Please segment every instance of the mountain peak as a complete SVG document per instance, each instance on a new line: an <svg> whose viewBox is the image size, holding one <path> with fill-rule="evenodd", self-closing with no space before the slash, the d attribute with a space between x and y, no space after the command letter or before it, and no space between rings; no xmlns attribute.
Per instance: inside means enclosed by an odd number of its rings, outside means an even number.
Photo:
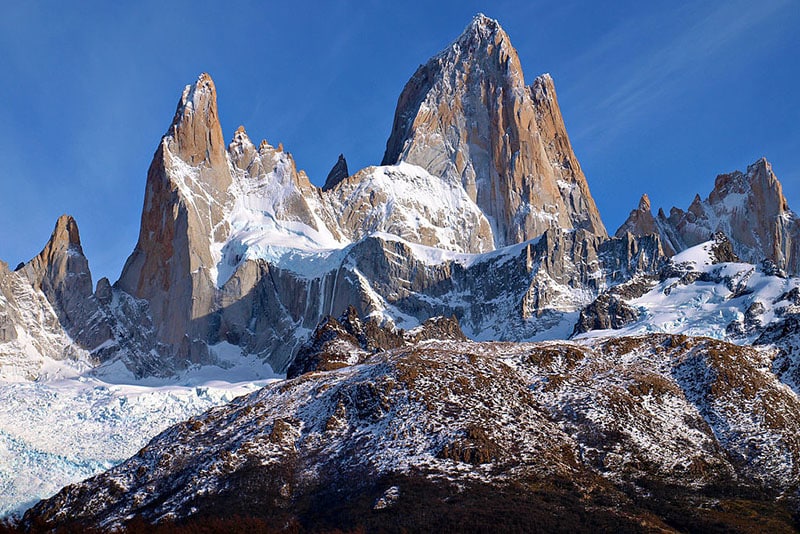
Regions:
<svg viewBox="0 0 800 534"><path fill-rule="evenodd" d="M737 256L750 263L758 263L765 258L791 273L800 273L800 224L783 194L781 184L767 159L762 157L747 167L746 173L736 171L717 175L713 189L705 200L697 194L686 211L673 207L668 218L658 216L663 228L662 238L670 241L678 252L706 241L717 231L723 231L730 240Z"/></svg>
<svg viewBox="0 0 800 534"><path fill-rule="evenodd" d="M349 176L349 172L346 160L343 154L340 154L337 161L329 173L322 189L325 191L330 190L343 180Z"/></svg>
<svg viewBox="0 0 800 534"><path fill-rule="evenodd" d="M88 262L81 247L79 231L75 219L68 215L62 215L58 219L50 238L40 253L23 266L18 269L36 288L42 290L51 303L56 309L63 325L69 329L74 325L80 323L78 319L83 317L80 312L85 301L92 293L93 288Z"/></svg>
<svg viewBox="0 0 800 534"><path fill-rule="evenodd" d="M478 13L473 18L457 40L457 42L461 42L474 39L484 40L491 36L498 34L503 38L508 39L507 35L500 25L498 21L487 16L482 13Z"/></svg>
<svg viewBox="0 0 800 534"><path fill-rule="evenodd" d="M171 137L176 141L177 145L173 150L183 160L191 165L196 165L203 161L207 161L211 164L224 163L225 159L224 155L225 149L217 108L217 94L215 85L210 75L206 73L201 73L194 84L186 85L183 91L167 135Z"/></svg>
<svg viewBox="0 0 800 534"><path fill-rule="evenodd" d="M507 35L495 20L479 13L454 43L420 67L406 85L399 98L392 130L381 164L390 165L403 162L419 166L432 175L458 182L491 222L494 245L500 247L535 238L551 227L580 228L605 237L606 232L580 166L569 142L551 78L547 76L539 77L532 87L526 87L519 58Z"/></svg>
<svg viewBox="0 0 800 534"><path fill-rule="evenodd" d="M640 199L637 208L631 211L627 219L615 233L615 237L623 237L627 232L635 236L659 235L660 233L656 219L652 215L650 198L647 194L643 194ZM665 246L669 254L674 254L674 250L662 239L662 245Z"/></svg>
<svg viewBox="0 0 800 534"><path fill-rule="evenodd" d="M442 51L436 58L444 59L444 65L455 65L457 70L467 72L471 70L469 66L475 63L487 63L488 71L508 75L514 80L522 80L522 72L518 56L507 33L502 28L498 21L478 13L451 46Z"/></svg>
<svg viewBox="0 0 800 534"><path fill-rule="evenodd" d="M762 156L762 157L752 164L748 165L747 169L747 173L750 174L754 172L759 169L764 169L772 173L772 164L768 161L766 157Z"/></svg>
<svg viewBox="0 0 800 534"><path fill-rule="evenodd" d="M74 247L82 253L79 231L76 221L71 215L63 214L58 219L53 233L51 238L51 242L65 244L69 247Z"/></svg>

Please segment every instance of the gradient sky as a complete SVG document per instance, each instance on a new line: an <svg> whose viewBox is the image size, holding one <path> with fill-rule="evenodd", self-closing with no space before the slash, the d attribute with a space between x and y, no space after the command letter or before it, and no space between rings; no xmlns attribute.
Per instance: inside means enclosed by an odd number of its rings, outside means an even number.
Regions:
<svg viewBox="0 0 800 534"><path fill-rule="evenodd" d="M771 161L792 207L800 211L800 3L795 0L667 1L548 1L436 2L321 1L211 3L155 1L133 2L7 2L0 10L0 257L13 267L39 253L60 213L76 216L95 280L104 275L115 281L137 238L147 169L160 138L168 127L183 87L205 70L216 80L223 133L228 140L242 123L254 141L282 142L314 182L320 185L342 151L352 171L381 161L399 93L417 66L455 40L477 11L499 20L518 50L528 82L544 71L553 75L567 128L607 228L613 233L646 191L655 207L688 206L696 192L706 197L718 173L742 169L764 155Z"/></svg>

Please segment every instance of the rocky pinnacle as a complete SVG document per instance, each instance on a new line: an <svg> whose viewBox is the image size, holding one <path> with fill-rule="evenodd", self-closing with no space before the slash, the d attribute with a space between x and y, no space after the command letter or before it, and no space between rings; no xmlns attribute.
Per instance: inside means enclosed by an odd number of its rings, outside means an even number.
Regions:
<svg viewBox="0 0 800 534"><path fill-rule="evenodd" d="M398 100L391 136L388 141L383 163L392 164L403 161L421 166L433 175L456 177L492 223L495 246L517 243L540 235L549 228L582 228L604 237L606 232L580 166L572 150L559 108L552 79L547 75L537 78L531 86L526 86L518 56L508 36L496 21L478 14L455 42L418 69L406 85Z"/></svg>

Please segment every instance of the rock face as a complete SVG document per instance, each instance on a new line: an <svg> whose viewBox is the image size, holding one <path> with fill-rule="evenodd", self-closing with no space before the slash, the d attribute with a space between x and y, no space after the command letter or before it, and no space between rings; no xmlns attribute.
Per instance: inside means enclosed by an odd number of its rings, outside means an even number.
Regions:
<svg viewBox="0 0 800 534"><path fill-rule="evenodd" d="M517 243L539 236L549 228L581 228L602 237L606 233L582 171L572 150L558 105L552 80L548 75L540 76L529 88L525 84L518 56L507 35L496 21L479 14L453 44L419 68L407 84L399 98L392 130L382 164L404 162L419 165L434 175L458 180L490 221L496 247Z"/></svg>
<svg viewBox="0 0 800 534"><path fill-rule="evenodd" d="M653 235L658 235L661 239L664 250L667 255L671 256L676 253L669 242L664 240L665 233L659 225L659 221L652 215L650 199L647 194L643 194L639 202L637 209L631 211L627 220L615 231L615 236L621 237L627 233L630 233L636 236Z"/></svg>
<svg viewBox="0 0 800 534"><path fill-rule="evenodd" d="M134 297L148 301L159 341L170 347L176 361L206 361L208 356L203 343L207 337L209 316L214 304L212 268L215 264L212 252L212 245L225 239L229 230L223 218L224 210L231 200L228 193L231 181L226 152L218 117L215 86L209 75L203 73L195 83L185 88L168 132L163 138L149 169L139 239L134 251L128 259L118 282L120 288Z"/></svg>
<svg viewBox="0 0 800 534"><path fill-rule="evenodd" d="M782 187L767 160L763 158L748 167L747 173L737 172L719 175L716 179L714 189L704 201L697 195L687 211L676 208L671 209L668 217L660 210L657 219L653 217L648 203L641 203L616 233L628 231L636 235L658 233L666 249L678 252L708 240L716 232L722 232L730 238L734 251L742 260L752 263L758 263L765 259L772 261L780 268L795 274L800 273L800 217L790 210L782 191Z"/></svg>
<svg viewBox="0 0 800 534"><path fill-rule="evenodd" d="M406 346L429 340L441 340L466 341L456 318L436 317L426 320L421 326L409 331L381 326L375 319L361 320L356 309L351 306L337 319L329 316L318 325L307 342L299 350L287 372L287 378L293 378L312 371L326 371L360 363L375 353Z"/></svg>
<svg viewBox="0 0 800 534"><path fill-rule="evenodd" d="M63 214L58 220L48 243L38 255L20 268L18 272L28 278L34 288L43 292L59 315L59 319L66 330L71 332L84 323L88 317L85 303L93 293L93 285L88 263L81 246L78 226L73 218Z"/></svg>

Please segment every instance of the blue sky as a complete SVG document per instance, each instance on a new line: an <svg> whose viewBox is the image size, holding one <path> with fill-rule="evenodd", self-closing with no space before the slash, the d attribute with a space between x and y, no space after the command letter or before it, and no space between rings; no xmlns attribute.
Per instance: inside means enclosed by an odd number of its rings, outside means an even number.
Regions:
<svg viewBox="0 0 800 534"><path fill-rule="evenodd" d="M216 80L223 131L228 140L241 123L255 141L282 142L315 183L321 184L340 152L345 154L351 171L381 161L399 93L416 68L456 38L477 11L499 20L519 52L527 81L546 71L553 75L567 127L606 226L613 233L646 191L656 208L687 207L696 192L706 197L717 174L743 168L763 155L770 159L792 207L800 212L800 4L795 0L692 2L493 1L461 2L346 2L237 2L234 6L202 2L20 2L4 4L0 27L0 257L13 267L39 253L61 212L76 216L95 280L104 275L115 281L137 238L147 168L161 136L168 126L183 87L205 70Z"/></svg>

